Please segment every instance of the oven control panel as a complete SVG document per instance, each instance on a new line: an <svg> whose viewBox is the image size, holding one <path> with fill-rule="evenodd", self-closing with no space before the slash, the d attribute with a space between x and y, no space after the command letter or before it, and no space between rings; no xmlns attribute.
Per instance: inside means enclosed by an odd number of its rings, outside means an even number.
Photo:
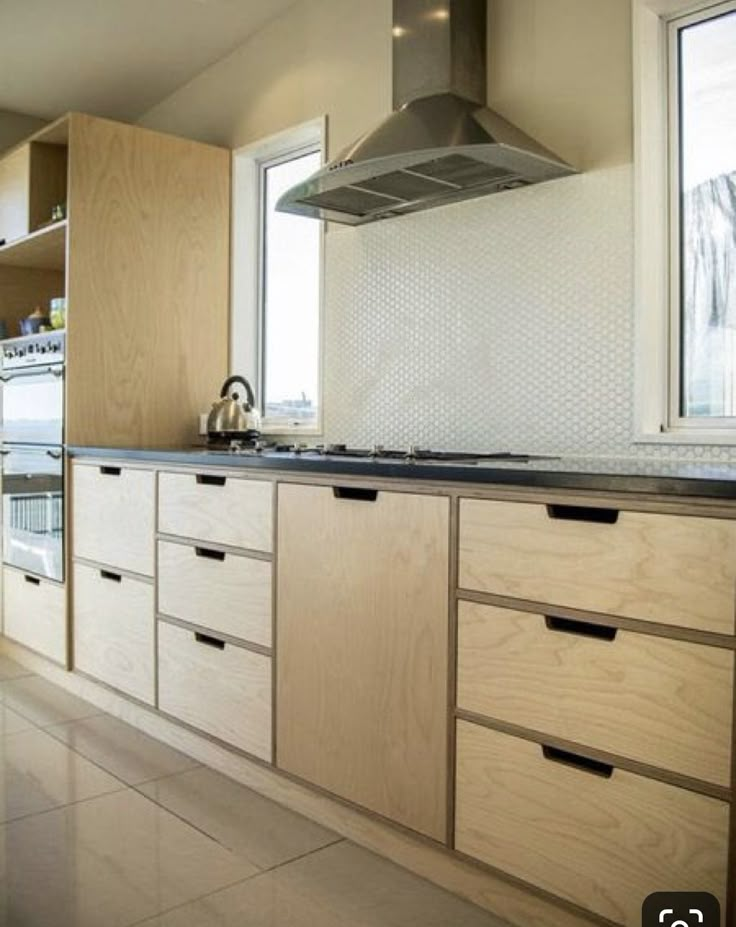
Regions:
<svg viewBox="0 0 736 927"><path fill-rule="evenodd" d="M0 341L0 359L3 371L21 368L59 364L64 362L65 352L65 331L52 331Z"/></svg>

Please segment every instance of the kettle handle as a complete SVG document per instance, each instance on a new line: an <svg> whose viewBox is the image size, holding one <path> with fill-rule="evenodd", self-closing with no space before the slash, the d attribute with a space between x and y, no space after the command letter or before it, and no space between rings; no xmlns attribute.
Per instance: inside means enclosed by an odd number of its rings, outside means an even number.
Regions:
<svg viewBox="0 0 736 927"><path fill-rule="evenodd" d="M248 381L243 377L239 375L234 375L226 379L221 389L220 397L225 399L228 395L228 393L231 386L236 383L240 383L245 387L247 400L252 409L255 407L255 399L253 391Z"/></svg>

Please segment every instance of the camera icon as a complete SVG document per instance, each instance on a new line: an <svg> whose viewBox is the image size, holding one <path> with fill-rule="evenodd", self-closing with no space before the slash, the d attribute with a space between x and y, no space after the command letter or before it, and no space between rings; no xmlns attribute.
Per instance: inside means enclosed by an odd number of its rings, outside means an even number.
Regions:
<svg viewBox="0 0 736 927"><path fill-rule="evenodd" d="M703 892L657 892L648 896L642 905L642 927L720 927L720 905L718 899L711 894Z"/></svg>

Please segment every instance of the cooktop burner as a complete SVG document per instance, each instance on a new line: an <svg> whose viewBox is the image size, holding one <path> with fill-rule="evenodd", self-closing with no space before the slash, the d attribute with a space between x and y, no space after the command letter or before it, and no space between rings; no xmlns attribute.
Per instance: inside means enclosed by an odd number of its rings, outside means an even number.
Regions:
<svg viewBox="0 0 736 927"><path fill-rule="evenodd" d="M397 449L376 445L371 448L352 448L342 444L330 444L311 448L300 448L298 445L292 448L292 453L351 458L367 458L393 460L422 461L471 462L485 460L525 461L532 459L532 455L507 452L480 453L422 448L412 445L407 449Z"/></svg>
<svg viewBox="0 0 736 927"><path fill-rule="evenodd" d="M410 445L407 449L389 448L377 444L370 448L354 448L341 443L321 444L312 446L302 443L269 443L261 438L254 441L243 441L233 440L227 445L208 446L208 450L223 453L246 455L274 455L287 454L315 458L337 458L416 462L454 462L474 464L484 461L515 462L528 462L532 460L557 459L552 457L505 451L488 453L445 450L436 450Z"/></svg>

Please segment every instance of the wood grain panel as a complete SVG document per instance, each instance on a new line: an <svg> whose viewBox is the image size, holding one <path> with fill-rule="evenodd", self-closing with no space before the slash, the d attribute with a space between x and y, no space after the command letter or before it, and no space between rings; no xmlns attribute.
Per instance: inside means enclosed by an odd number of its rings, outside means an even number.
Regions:
<svg viewBox="0 0 736 927"><path fill-rule="evenodd" d="M103 577L100 570L81 564L74 564L74 666L123 692L150 704L155 702L154 588L151 584L123 576L118 580Z"/></svg>
<svg viewBox="0 0 736 927"><path fill-rule="evenodd" d="M281 768L439 841L445 838L447 762L448 585L449 503L445 498L380 491L374 502L334 497L331 487L281 484L278 501L277 654L277 763Z"/></svg>
<svg viewBox="0 0 736 927"><path fill-rule="evenodd" d="M28 234L29 230L29 195L30 173L30 145L26 144L14 150L0 159L0 238L9 243Z"/></svg>
<svg viewBox="0 0 736 927"><path fill-rule="evenodd" d="M209 409L227 373L228 332L230 153L225 150L109 121L72 113L70 120L70 215L67 411L68 442L76 445L143 446L185 445L196 438L199 413Z"/></svg>
<svg viewBox="0 0 736 927"><path fill-rule="evenodd" d="M461 503L459 586L468 589L725 634L734 634L734 591L736 587L736 521L708 518L620 511L614 524L551 518L545 505L464 499ZM597 510L577 507L592 514Z"/></svg>
<svg viewBox="0 0 736 927"><path fill-rule="evenodd" d="M160 541L158 545L158 608L161 613L253 643L270 648L272 633L272 563L230 553L216 552L185 545ZM206 555L216 553L216 557Z"/></svg>
<svg viewBox="0 0 736 927"><path fill-rule="evenodd" d="M227 643L220 649L197 640L194 632L159 620L158 632L159 708L166 712L265 761L271 761L271 658Z"/></svg>
<svg viewBox="0 0 736 927"><path fill-rule="evenodd" d="M75 462L73 466L73 556L152 577L154 570L155 493L155 471L127 468L101 462L96 465Z"/></svg>
<svg viewBox="0 0 736 927"><path fill-rule="evenodd" d="M730 788L732 704L734 655L731 651L618 630L613 641L567 632L586 627L578 622L565 625L567 631L548 630L544 616L461 601L459 614L457 703L460 708L724 786Z"/></svg>
<svg viewBox="0 0 736 927"><path fill-rule="evenodd" d="M273 546L273 486L270 482L226 476L216 473L159 473L159 532L259 551L270 552ZM215 481L206 482L213 476Z"/></svg>
<svg viewBox="0 0 736 927"><path fill-rule="evenodd" d="M4 634L8 637L59 663L66 664L67 648L66 593L63 586L34 577L29 582L23 572L5 567L3 573Z"/></svg>
<svg viewBox="0 0 736 927"><path fill-rule="evenodd" d="M458 722L456 840L457 849L627 927L639 927L642 901L653 891L711 891L724 905L727 870L728 803L618 769L608 778L545 758L540 745L464 722Z"/></svg>

